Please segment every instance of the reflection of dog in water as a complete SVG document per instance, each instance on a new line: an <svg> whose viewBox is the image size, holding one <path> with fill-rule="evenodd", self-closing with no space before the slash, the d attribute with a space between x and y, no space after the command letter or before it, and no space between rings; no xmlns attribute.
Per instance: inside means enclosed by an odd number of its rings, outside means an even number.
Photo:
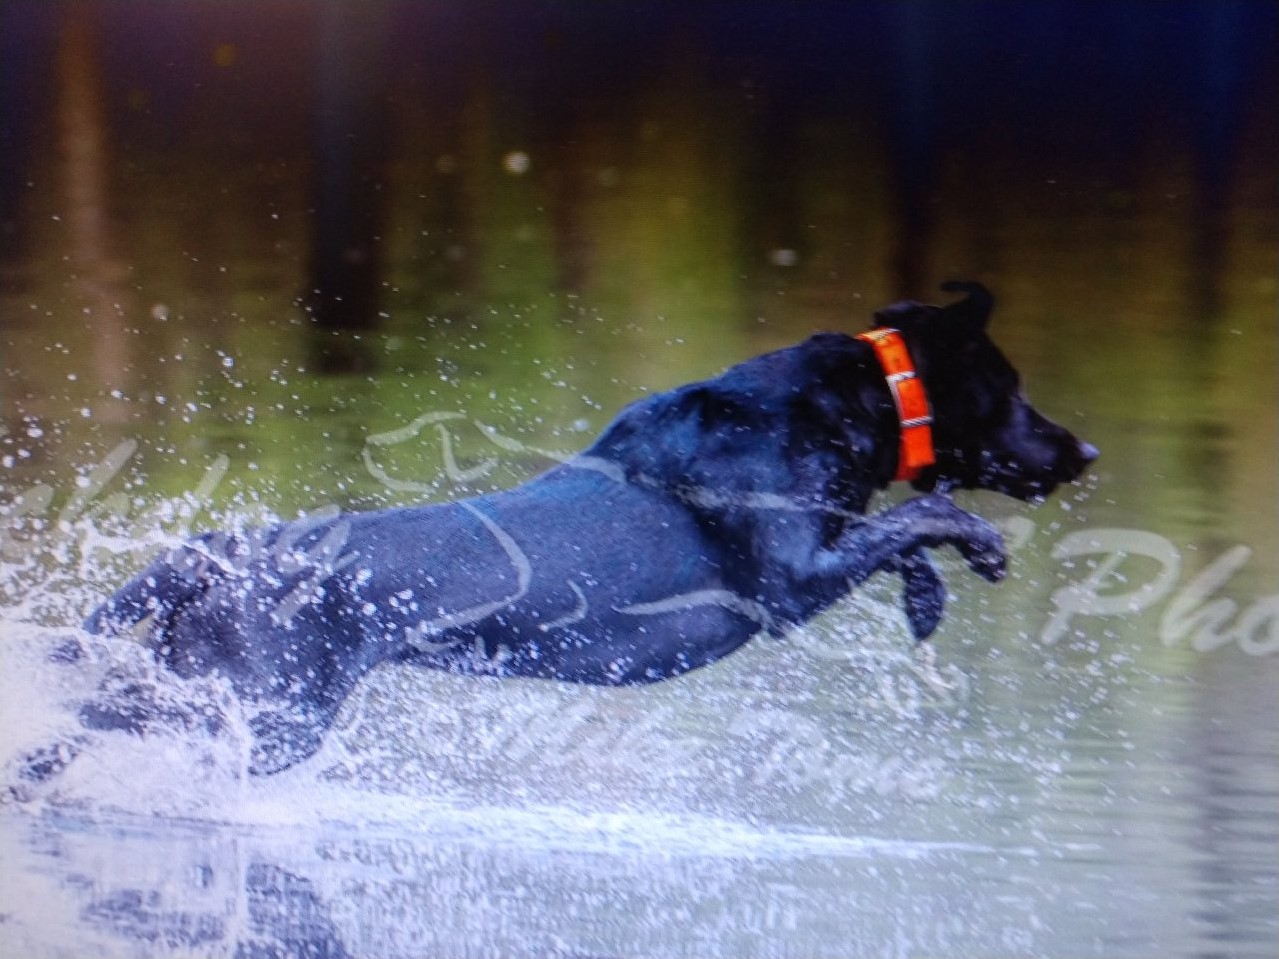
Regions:
<svg viewBox="0 0 1279 959"><path fill-rule="evenodd" d="M1028 405L1014 370L985 333L993 298L978 284L952 284L968 297L944 308L903 302L877 314L877 330L860 338L831 332L735 366L720 376L646 398L627 408L586 451L513 490L453 503L332 517L231 534L207 533L162 556L88 617L90 633L118 633L149 619L149 640L160 660L181 677L220 673L255 710L252 772L273 773L311 755L344 699L365 672L387 661L447 670L609 685L653 683L713 663L761 632L778 634L817 615L878 570L902 574L906 614L918 639L930 634L941 618L944 588L924 549L951 544L984 579L999 580L1005 567L1002 541L992 526L956 506L943 494L953 487L989 489L1032 500L1077 477L1098 453ZM86 727L136 729L193 719L127 685L102 692L80 712ZM870 496L896 478L909 479L922 495L867 518ZM58 763L31 758L32 778L54 772Z"/></svg>

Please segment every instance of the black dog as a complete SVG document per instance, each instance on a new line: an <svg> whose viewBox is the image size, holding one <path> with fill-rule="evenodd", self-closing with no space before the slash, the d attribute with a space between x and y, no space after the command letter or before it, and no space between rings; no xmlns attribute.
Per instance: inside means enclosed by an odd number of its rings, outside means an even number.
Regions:
<svg viewBox="0 0 1279 959"><path fill-rule="evenodd" d="M119 632L150 616L152 641L165 664L184 677L220 670L243 698L258 704L252 772L274 772L312 754L344 698L365 672L388 660L456 671L616 685L656 682L714 662L762 632L777 633L816 616L877 570L903 574L907 612L917 637L927 636L940 618L945 588L922 550L951 543L977 573L994 582L1003 575L1003 545L995 529L940 495L953 487L985 488L1032 500L1077 477L1097 452L1033 410L1019 389L1018 376L984 332L993 300L978 284L947 284L969 297L947 308L901 303L877 315L878 325L900 329L934 410L935 461L913 479L924 495L866 519L867 503L897 472L902 424L881 364L868 342L832 332L737 365L719 377L649 397L628 407L584 453L515 489L471 500L285 524L242 534L205 534L154 562L88 618L90 632ZM89 726L137 728L147 714L93 702L80 715Z"/></svg>

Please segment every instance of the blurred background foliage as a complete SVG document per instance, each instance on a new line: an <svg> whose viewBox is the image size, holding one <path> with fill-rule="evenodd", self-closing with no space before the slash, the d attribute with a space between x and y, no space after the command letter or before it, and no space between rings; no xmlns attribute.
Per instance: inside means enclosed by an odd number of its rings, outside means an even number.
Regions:
<svg viewBox="0 0 1279 959"><path fill-rule="evenodd" d="M1276 409L1276 7L1269 3L648 3L273 3L7 3L0 9L1 401L6 488L80 472L123 439L142 438L131 479L151 497L190 490L218 454L231 460L218 500L260 496L282 513L324 505L369 506L396 499L361 463L366 437L434 410L462 411L535 445L577 449L630 398L696 378L820 328L861 329L874 309L899 297L932 299L949 276L983 279L1002 301L994 329L1042 408L1103 448L1090 522L1155 529L1179 542L1258 547L1261 580L1276 572ZM439 447L425 442L386 451L399 476L438 476ZM459 456L487 456L482 434L458 432ZM545 464L534 459L488 479L499 485Z"/></svg>

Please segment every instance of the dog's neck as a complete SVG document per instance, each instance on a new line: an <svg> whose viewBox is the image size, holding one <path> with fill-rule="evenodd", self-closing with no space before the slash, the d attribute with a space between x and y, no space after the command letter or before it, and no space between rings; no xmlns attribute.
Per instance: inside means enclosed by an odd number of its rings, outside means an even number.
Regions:
<svg viewBox="0 0 1279 959"><path fill-rule="evenodd" d="M805 382L791 388L751 368L777 357L756 358L737 368L737 380L724 389L724 377L681 388L629 406L575 462L605 463L618 479L690 500L685 492L717 472L716 468L690 470L707 449L715 459L731 448L729 437L751 442L747 432L740 432L733 423L739 395L758 395L767 414L759 418L793 416L797 428L806 422L816 428L814 453L826 442L842 465L835 468L833 459L795 460L788 476L732 475L729 458L711 484L724 494L745 491L786 497L802 487L809 498L825 483L825 495L840 514L865 513L876 490L888 487L897 475L901 445L900 419L890 386L871 345L842 334L827 334L830 338L802 360L799 369L824 389L804 390ZM698 486L697 506L708 508L719 505L720 496L704 496ZM704 449L701 444L712 435L718 440ZM811 471L815 468L827 478L823 482ZM773 442L791 442L774 434ZM753 387L759 392L742 394Z"/></svg>
<svg viewBox="0 0 1279 959"><path fill-rule="evenodd" d="M911 352L901 331L890 327L880 327L854 337L871 347L883 375L894 408L899 442L894 480L915 480L924 469L934 464L935 457L932 434L933 416L927 393Z"/></svg>

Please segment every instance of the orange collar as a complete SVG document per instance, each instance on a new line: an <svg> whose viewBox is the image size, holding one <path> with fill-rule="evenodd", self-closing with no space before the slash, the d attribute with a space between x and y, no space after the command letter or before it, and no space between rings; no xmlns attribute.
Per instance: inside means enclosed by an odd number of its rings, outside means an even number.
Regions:
<svg viewBox="0 0 1279 959"><path fill-rule="evenodd" d="M855 336L871 345L883 370L897 409L901 432L898 465L894 480L912 480L918 477L922 469L935 463L935 456L931 426L933 419L926 391L916 371L907 347L900 331L890 328L878 328Z"/></svg>

